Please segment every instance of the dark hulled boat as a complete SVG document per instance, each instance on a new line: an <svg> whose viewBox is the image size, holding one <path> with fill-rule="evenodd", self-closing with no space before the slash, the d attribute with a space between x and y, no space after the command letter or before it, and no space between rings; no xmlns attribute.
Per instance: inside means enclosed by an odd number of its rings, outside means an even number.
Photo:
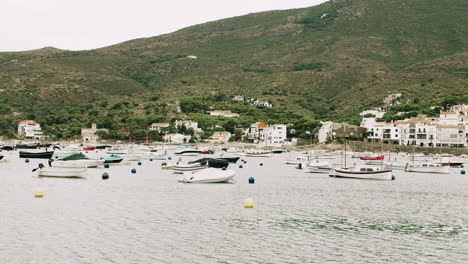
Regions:
<svg viewBox="0 0 468 264"><path fill-rule="evenodd" d="M19 157L22 158L40 159L48 159L52 158L54 152L53 151L39 152L28 152L20 151L19 153Z"/></svg>

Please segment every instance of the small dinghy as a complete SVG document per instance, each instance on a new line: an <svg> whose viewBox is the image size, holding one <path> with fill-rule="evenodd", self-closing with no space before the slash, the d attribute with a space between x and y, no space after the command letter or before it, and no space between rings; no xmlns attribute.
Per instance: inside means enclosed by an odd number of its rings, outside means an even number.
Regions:
<svg viewBox="0 0 468 264"><path fill-rule="evenodd" d="M53 156L54 152L55 151L37 152L28 152L20 151L19 153L19 157L21 158L38 159L49 159Z"/></svg>
<svg viewBox="0 0 468 264"><path fill-rule="evenodd" d="M104 163L110 163L114 164L117 163L121 163L123 159L123 158L117 156L111 155L111 156L104 158Z"/></svg>
<svg viewBox="0 0 468 264"><path fill-rule="evenodd" d="M33 172L37 170L38 172L37 176L42 177L50 177L69 178L86 178L86 176L87 168L55 168L53 167L45 168L42 163L40 163L38 168L34 169L33 168Z"/></svg>
<svg viewBox="0 0 468 264"><path fill-rule="evenodd" d="M184 183L225 183L230 182L235 175L235 170L221 170L213 168L209 168L196 172L187 172L181 177L180 177L178 181Z"/></svg>

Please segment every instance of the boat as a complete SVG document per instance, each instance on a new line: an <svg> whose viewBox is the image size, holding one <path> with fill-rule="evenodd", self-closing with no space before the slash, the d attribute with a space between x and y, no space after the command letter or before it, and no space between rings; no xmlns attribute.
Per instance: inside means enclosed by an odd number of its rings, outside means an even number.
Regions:
<svg viewBox="0 0 468 264"><path fill-rule="evenodd" d="M198 164L214 168L227 168L229 164L229 162L223 159L213 158L205 158L197 160L193 161L187 163L190 164L198 163Z"/></svg>
<svg viewBox="0 0 468 264"><path fill-rule="evenodd" d="M422 163L418 165L410 165L408 164L405 170L407 172L425 173L444 174L449 174L450 172L450 166L442 166L441 164L433 163Z"/></svg>
<svg viewBox="0 0 468 264"><path fill-rule="evenodd" d="M15 149L11 146L0 146L0 150L11 151L13 151Z"/></svg>
<svg viewBox="0 0 468 264"><path fill-rule="evenodd" d="M193 163L193 164L180 165L182 164L173 165L172 168L175 172L176 173L182 173L186 171L195 171L204 169L208 168L206 167L208 166L197 163Z"/></svg>
<svg viewBox="0 0 468 264"><path fill-rule="evenodd" d="M281 154L286 152L286 150L283 150L280 149L276 150L272 150L272 153L275 154Z"/></svg>
<svg viewBox="0 0 468 264"><path fill-rule="evenodd" d="M37 175L40 177L51 177L70 178L86 178L86 176L87 168L55 168L53 167L45 168L42 163L40 163L38 168L34 169L33 168L33 172L37 170L38 171Z"/></svg>
<svg viewBox="0 0 468 264"><path fill-rule="evenodd" d="M104 159L104 163L110 164L113 163L113 164L122 162L123 158L113 155L112 155L108 157L105 157Z"/></svg>
<svg viewBox="0 0 468 264"><path fill-rule="evenodd" d="M447 161L439 163L443 166L447 166L455 168L458 168L463 167L463 166L465 162L463 161Z"/></svg>
<svg viewBox="0 0 468 264"><path fill-rule="evenodd" d="M28 152L20 151L19 153L19 157L22 158L39 159L49 159L53 157L54 151L36 152Z"/></svg>
<svg viewBox="0 0 468 264"><path fill-rule="evenodd" d="M235 175L235 170L223 170L212 168L208 168L197 172L188 172L184 173L182 177L179 178L178 182L189 183L225 183L230 182Z"/></svg>
<svg viewBox="0 0 468 264"><path fill-rule="evenodd" d="M377 167L368 166L364 165L365 166L357 166L349 168L332 168L329 172L329 177L344 178L362 179L377 180L393 180L396 178L392 174L392 169L381 169Z"/></svg>
<svg viewBox="0 0 468 264"><path fill-rule="evenodd" d="M43 168L38 170L38 176L43 177L51 177L70 178L86 178L86 173L87 169L85 168L56 168L51 167L47 168Z"/></svg>
<svg viewBox="0 0 468 264"><path fill-rule="evenodd" d="M362 156L361 155L360 160L364 160L368 161L372 160L376 161L374 160L384 160L384 156L370 157L372 156Z"/></svg>
<svg viewBox="0 0 468 264"><path fill-rule="evenodd" d="M286 164L293 165L297 165L303 163L307 163L309 160L309 158L305 156L299 156L294 159L290 160L286 160L285 163Z"/></svg>
<svg viewBox="0 0 468 264"><path fill-rule="evenodd" d="M405 170L406 166L406 164L397 163L385 162L384 161L383 166L386 168L394 170ZM367 165L382 165L382 162L380 161L368 161L364 164Z"/></svg>
<svg viewBox="0 0 468 264"><path fill-rule="evenodd" d="M109 145L98 145L100 146L96 146L95 149L99 149L100 150L108 148L109 148L113 147Z"/></svg>
<svg viewBox="0 0 468 264"><path fill-rule="evenodd" d="M215 159L220 159L225 160L230 163L235 163L241 158L239 157L218 157Z"/></svg>
<svg viewBox="0 0 468 264"><path fill-rule="evenodd" d="M23 144L19 144L15 145L15 148L18 149L35 149L39 148L35 145Z"/></svg>
<svg viewBox="0 0 468 264"><path fill-rule="evenodd" d="M183 156L197 156L202 151L198 150L188 149L187 150L183 150L178 152L173 153L176 155Z"/></svg>
<svg viewBox="0 0 468 264"><path fill-rule="evenodd" d="M87 146L89 147L83 147L83 150L88 151L92 151L96 149L97 148L93 147Z"/></svg>
<svg viewBox="0 0 468 264"><path fill-rule="evenodd" d="M211 155L215 153L215 151L213 150L207 150L203 151L200 151L199 154L204 154Z"/></svg>
<svg viewBox="0 0 468 264"><path fill-rule="evenodd" d="M311 163L306 166L305 171L305 172L310 173L329 173L332 168L330 165L330 163L325 161L326 162L321 162Z"/></svg>
<svg viewBox="0 0 468 264"><path fill-rule="evenodd" d="M272 152L249 152L245 154L247 155L245 156L254 157L270 157L272 156Z"/></svg>

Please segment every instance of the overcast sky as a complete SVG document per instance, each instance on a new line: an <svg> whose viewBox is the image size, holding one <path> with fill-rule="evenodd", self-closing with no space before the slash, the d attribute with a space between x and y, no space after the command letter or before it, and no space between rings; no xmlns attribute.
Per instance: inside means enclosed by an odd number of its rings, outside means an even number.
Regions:
<svg viewBox="0 0 468 264"><path fill-rule="evenodd" d="M255 12L271 10L298 8L312 6L326 1L323 0L186 0L73 0L0 0L0 51L18 51L34 49L50 46L62 49L78 50L98 48L137 38L149 37L171 32L192 25L229 17L242 15Z"/></svg>

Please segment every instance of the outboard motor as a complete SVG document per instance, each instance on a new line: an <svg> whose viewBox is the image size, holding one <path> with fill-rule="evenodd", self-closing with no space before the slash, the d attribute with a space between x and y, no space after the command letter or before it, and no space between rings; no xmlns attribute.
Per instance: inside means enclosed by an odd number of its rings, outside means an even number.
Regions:
<svg viewBox="0 0 468 264"><path fill-rule="evenodd" d="M53 159L49 159L48 162L49 167L52 167L52 162L55 160Z"/></svg>
<svg viewBox="0 0 468 264"><path fill-rule="evenodd" d="M302 163L299 163L298 165L298 169L302 169Z"/></svg>

